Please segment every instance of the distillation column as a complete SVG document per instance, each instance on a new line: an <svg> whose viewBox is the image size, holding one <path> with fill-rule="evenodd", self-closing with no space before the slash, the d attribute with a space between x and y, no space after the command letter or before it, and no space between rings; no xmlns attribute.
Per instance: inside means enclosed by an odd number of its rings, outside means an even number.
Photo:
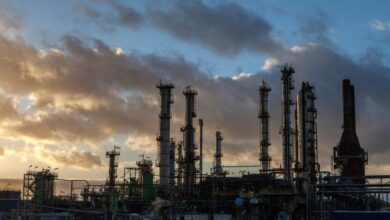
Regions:
<svg viewBox="0 0 390 220"><path fill-rule="evenodd" d="M214 155L215 159L214 174L218 176L223 176L222 162L221 161L223 155L222 154L222 150L221 146L223 138L222 134L220 131L216 131L216 151Z"/></svg>
<svg viewBox="0 0 390 220"><path fill-rule="evenodd" d="M316 95L314 87L307 82L302 82L302 88L297 96L296 105L296 148L295 153L296 161L297 179L303 180L304 188L306 188L308 184L314 184L316 181L316 174L319 170L318 157L317 150L317 127L316 123L317 111L315 105Z"/></svg>
<svg viewBox="0 0 390 220"><path fill-rule="evenodd" d="M316 95L314 87L307 82L303 82L302 87L296 99L296 130L295 135L296 145L295 156L296 184L299 191L305 194L306 200L306 219L312 219L312 204L314 204L316 200L316 195L315 190L313 187L316 182L317 174L319 171L319 166L317 156L317 128L316 123L317 111L315 105Z"/></svg>
<svg viewBox="0 0 390 220"><path fill-rule="evenodd" d="M291 92L294 89L292 75L296 71L290 66L286 65L281 68L282 78L281 76L282 84L282 120L281 131L283 138L283 159L284 179L287 181L292 182L292 176L293 178L292 172L293 150L293 130L291 127L291 107L293 104Z"/></svg>
<svg viewBox="0 0 390 220"><path fill-rule="evenodd" d="M363 148L361 148L356 132L355 111L355 105L354 86L350 84L350 80L346 79L343 82L343 113L344 119L343 128L343 132L338 146L334 147L334 156L335 168L339 170L341 176L346 176L363 177L365 174L365 166L368 160L367 155ZM364 183L364 180L357 180L356 183Z"/></svg>
<svg viewBox="0 0 390 220"><path fill-rule="evenodd" d="M200 134L199 137L199 152L200 156L199 163L200 176L199 180L201 180L198 182L201 182L203 178L203 126L204 124L203 119L199 119Z"/></svg>
<svg viewBox="0 0 390 220"><path fill-rule="evenodd" d="M107 151L106 154L106 158L109 158L109 178L106 184L109 186L109 190L111 191L115 188L117 175L118 161L118 157L120 154L120 147L116 146L113 147L115 148L111 151Z"/></svg>
<svg viewBox="0 0 390 220"><path fill-rule="evenodd" d="M261 163L261 173L265 173L269 172L270 168L271 157L269 156L268 149L270 145L269 136L269 120L270 116L268 112L268 95L271 90L271 87L263 80L262 84L259 89L260 95L260 108L259 112L258 117L260 120L261 137L260 144L260 151L259 160Z"/></svg>
<svg viewBox="0 0 390 220"><path fill-rule="evenodd" d="M176 147L176 143L174 139L172 138L171 137L170 152L170 185L173 186L175 185L175 157Z"/></svg>
<svg viewBox="0 0 390 220"><path fill-rule="evenodd" d="M197 91L188 86L183 92L185 96L186 100L186 107L185 120L186 124L182 129L184 137L184 144L185 154L184 161L185 159L184 168L184 193L186 198L190 199L194 195L196 176L196 168L195 164L196 160L195 153L195 138L194 140L195 129L193 125L193 120L196 116L195 107L195 96L197 95Z"/></svg>
<svg viewBox="0 0 390 220"><path fill-rule="evenodd" d="M177 184L178 186L182 186L183 182L183 166L184 162L183 153L183 142L181 141L179 141L177 145L177 155L178 153L177 160L178 167L177 172Z"/></svg>
<svg viewBox="0 0 390 220"><path fill-rule="evenodd" d="M159 143L158 156L159 163L156 164L159 166L160 185L166 195L167 194L167 190L170 183L170 148L171 148L170 144L171 139L170 138L170 129L171 109L171 105L173 102L172 90L175 86L171 83L164 84L160 82L156 87L160 90L161 102L161 111L159 116L160 120L160 134L157 139Z"/></svg>

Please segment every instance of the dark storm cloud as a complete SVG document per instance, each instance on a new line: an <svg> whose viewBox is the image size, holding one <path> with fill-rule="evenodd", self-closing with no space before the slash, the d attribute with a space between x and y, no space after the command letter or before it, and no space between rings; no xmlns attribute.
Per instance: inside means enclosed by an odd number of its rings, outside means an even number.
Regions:
<svg viewBox="0 0 390 220"><path fill-rule="evenodd" d="M196 43L222 55L235 55L243 51L273 53L284 49L280 43L275 40L271 35L272 27L268 22L261 17L250 12L238 5L233 3L225 3L212 7L205 4L201 1L192 1L188 2L178 1L174 1L169 9L163 10L155 10L149 13L153 24L165 31L182 40Z"/></svg>
<svg viewBox="0 0 390 220"><path fill-rule="evenodd" d="M309 41L318 43L322 45L323 46L331 47L335 47L335 46L334 42L330 39L329 35L331 30L330 23L331 23L330 19L327 14L323 11L319 9L315 9L313 14L311 13L306 15L300 16L301 23L301 27L299 33L304 36L305 39Z"/></svg>
<svg viewBox="0 0 390 220"><path fill-rule="evenodd" d="M105 31L114 31L117 26L123 26L133 28L139 28L144 23L144 19L143 15L131 7L127 7L122 4L116 0L110 0L108 1L104 1L100 2L108 5L112 8L112 12L104 12L99 10L96 6L98 2L93 2L96 4L87 4L87 2L77 2L77 8L90 20L88 21L94 23L100 27Z"/></svg>
<svg viewBox="0 0 390 220"><path fill-rule="evenodd" d="M176 1L168 2L167 7L160 7L166 9L157 9L152 7L143 14L130 7L125 6L118 1L108 1L113 12L102 12L88 4L80 4L79 8L90 20L106 30L112 31L117 26L139 27L147 21L152 25L164 31L181 40L192 43L196 43L210 50L222 55L229 56L236 55L244 51L258 53L278 53L284 50L282 45L272 37L272 26L263 18L248 11L237 4L225 2L214 7L206 5L201 1L188 1L190 2Z"/></svg>

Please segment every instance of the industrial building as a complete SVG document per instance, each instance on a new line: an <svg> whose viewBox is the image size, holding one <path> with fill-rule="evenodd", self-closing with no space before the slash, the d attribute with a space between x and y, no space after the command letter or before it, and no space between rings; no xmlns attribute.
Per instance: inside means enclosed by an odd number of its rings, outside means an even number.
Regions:
<svg viewBox="0 0 390 220"><path fill-rule="evenodd" d="M24 219L45 219L50 216L54 219L252 219L271 220L278 219L309 220L328 220L347 219L349 215L357 219L362 216L366 219L375 218L390 219L390 214L387 210L389 205L390 175L365 176L365 166L368 161L367 152L360 146L356 131L354 87L348 79L342 81L343 95L343 131L339 143L333 149L333 164L337 174L322 170L318 160L318 148L328 146L318 146L317 137L317 115L316 102L318 98L313 83L303 81L295 99L292 93L294 86L293 75L295 71L291 65L281 66L281 132L283 159L281 167L272 167L269 151L271 144L269 126L273 121L268 109L268 96L272 89L264 80L259 87L259 146L258 161L253 161L259 171L252 173L245 172L238 176L229 175L229 167L223 165L223 128L215 132L215 145L214 162L209 175L203 172L203 126L207 123L207 119L199 119L199 129L195 129L197 90L190 86L186 87L183 92L185 99L185 111L184 126L180 128L182 139L171 138L171 125L174 84L161 82L157 86L160 96L159 133L157 137L157 159L155 163L143 155L134 167L124 167L122 178L118 178L118 165L121 147L116 146L105 154L109 160L108 177L105 184L91 184L87 181L79 180L60 180L71 182L71 192L69 196L56 196L55 191L56 182L60 181L56 172L46 169L39 171L28 171L24 176L22 197L15 204L15 193L8 194L0 192L0 204L9 204L8 216ZM199 140L196 144L196 130L199 131ZM153 173L153 166L158 167L158 173Z"/></svg>

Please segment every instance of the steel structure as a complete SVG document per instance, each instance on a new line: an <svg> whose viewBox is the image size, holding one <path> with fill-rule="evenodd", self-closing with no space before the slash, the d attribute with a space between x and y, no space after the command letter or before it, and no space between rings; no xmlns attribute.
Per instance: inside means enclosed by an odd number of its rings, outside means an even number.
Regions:
<svg viewBox="0 0 390 220"><path fill-rule="evenodd" d="M176 143L174 139L172 138L171 137L170 152L170 182L170 186L174 186L175 184L175 177L176 179L175 170L175 159L176 147Z"/></svg>
<svg viewBox="0 0 390 220"><path fill-rule="evenodd" d="M171 165L170 160L170 152L171 148L170 143L170 129L171 109L171 105L174 101L173 99L172 90L176 87L171 83L164 83L160 82L157 86L160 92L161 101L160 106L160 116L159 114L160 122L160 133L156 140L159 142L158 155L158 161L156 165L159 167L160 187L161 185L162 191L161 191L165 196L169 195L167 190L169 186L170 182L171 172L170 165Z"/></svg>
<svg viewBox="0 0 390 220"><path fill-rule="evenodd" d="M356 133L355 110L355 102L354 87L347 78L346 80L343 80L343 117L344 121L343 126L343 132L339 143L334 149L334 167L339 171L341 176L356 176L363 177L365 174L365 166L368 161L368 157L366 152L361 147Z"/></svg>
<svg viewBox="0 0 390 220"><path fill-rule="evenodd" d="M303 82L301 90L297 96L296 105L296 126L295 139L296 143L295 154L295 166L297 173L297 179L304 179L309 182L304 184L313 184L316 182L317 174L319 171L317 141L317 126L316 122L317 114L317 110L315 104L316 97L316 93L314 87L307 82Z"/></svg>
<svg viewBox="0 0 390 220"><path fill-rule="evenodd" d="M199 169L200 179L199 177L200 183L203 179L203 127L204 123L203 119L199 119L199 129L200 127L199 138Z"/></svg>
<svg viewBox="0 0 390 220"><path fill-rule="evenodd" d="M214 166L213 170L213 174L217 176L223 176L224 174L222 166L222 161L221 161L223 156L222 151L222 141L223 139L222 132L218 131L216 131L216 150L214 156L215 163Z"/></svg>
<svg viewBox="0 0 390 220"><path fill-rule="evenodd" d="M215 163L210 175L204 175L201 182L195 181L199 174L196 169L198 160L193 123L195 116L195 98L198 93L189 86L183 92L186 98L185 126L181 130L183 134L183 141L177 141L177 148L169 134L170 105L172 100L170 92L174 85L160 83L162 92L162 106L160 116L160 147L157 155L161 163L168 165L161 167L158 176L163 177L163 182L154 180L152 161L143 155L141 160L136 162L137 166L124 168L123 178L117 178L119 148L115 147L106 154L109 159L109 177L106 183L58 179L57 174L47 170L27 172L24 177L23 200L19 202L13 198L0 198L0 207L2 216L11 219L47 218L42 213L56 214L60 213L75 219L126 219L130 218L165 219L234 219L241 220L248 219L335 220L334 216L348 213L352 216L357 216L363 209L365 219L373 218L372 211L383 216L390 216L390 212L386 212L390 206L390 175L365 175L366 154L359 144L356 133L353 87L348 80L344 80L343 85L344 119L343 134L339 145L334 148L335 165L340 171L340 175L320 170L317 161L316 93L313 85L303 81L302 87L297 96L295 114L295 132L291 129L290 112L293 68L285 65L282 69L282 123L284 159L283 167L271 169L269 164L247 161L247 165L221 164L222 152L222 132L216 131L216 142ZM260 104L259 117L261 121L261 146L269 147L267 96L271 88L263 82L260 92ZM68 181L70 185L70 195L59 195L54 192L56 181ZM231 175L227 172L229 168L245 169L250 167L255 168L261 167L261 173L251 173L246 170L240 170L238 175ZM260 162L269 162L267 149L262 147L260 154ZM9 207L10 202L16 204L15 208L6 210L12 217L3 215L5 207ZM81 198L73 195L74 189L82 189ZM161 168L168 168L166 177L161 175ZM293 155L295 159L294 169L291 167ZM198 140L203 143L203 131L202 133ZM203 121L198 121L202 131ZM168 151L160 148L168 146ZM295 152L291 149L294 142ZM129 213L137 213L139 217Z"/></svg>
<svg viewBox="0 0 390 220"><path fill-rule="evenodd" d="M106 183L106 185L108 185L111 191L112 190L113 190L116 184L116 182L115 182L118 176L117 175L118 161L118 157L120 154L120 147L118 146L114 146L114 149L111 151L107 151L106 154L106 158L109 158L109 177Z"/></svg>
<svg viewBox="0 0 390 220"><path fill-rule="evenodd" d="M270 165L272 158L269 156L268 149L271 143L270 144L269 135L269 120L270 116L268 112L268 95L271 90L271 87L263 80L262 84L259 88L260 101L259 104L260 104L258 117L260 120L260 151L259 160L261 163L261 170L260 168L261 173L268 173L271 167Z"/></svg>
<svg viewBox="0 0 390 220"><path fill-rule="evenodd" d="M30 200L37 204L43 205L47 205L52 204L54 200L55 186L55 181L58 177L58 174L48 169L43 169L40 171L33 171L29 170L28 172L24 174L23 183L23 200Z"/></svg>
<svg viewBox="0 0 390 220"><path fill-rule="evenodd" d="M184 165L183 148L183 142L181 141L179 141L177 145L177 157L176 161L178 165L177 174L177 184L178 186L182 186L183 184L183 177L184 171L183 169Z"/></svg>
<svg viewBox="0 0 390 220"><path fill-rule="evenodd" d="M191 86L187 86L182 93L185 95L186 101L185 125L182 129L184 137L184 144L185 154L184 161L185 159L184 168L184 194L186 198L192 198L195 192L196 174L196 166L195 164L197 159L195 152L196 145L195 144L195 129L193 125L193 120L196 116L195 105L195 96L198 94L196 90L192 89Z"/></svg>
<svg viewBox="0 0 390 220"><path fill-rule="evenodd" d="M314 188L317 180L317 176L320 171L317 156L317 127L316 122L317 112L315 104L316 94L314 87L307 82L302 82L302 86L296 100L296 126L295 139L296 143L295 150L295 168L296 174L295 179L297 188L300 192L305 194L306 202L306 219L310 219L314 217L312 204L317 200Z"/></svg>
<svg viewBox="0 0 390 220"><path fill-rule="evenodd" d="M283 169L285 170L284 179L289 182L292 182L293 178L292 170L293 156L293 130L291 126L291 106L294 104L292 100L292 96L291 92L294 88L293 82L292 75L295 71L293 67L286 65L281 67L281 71L282 75L281 79L282 83L282 119L281 130L283 141Z"/></svg>

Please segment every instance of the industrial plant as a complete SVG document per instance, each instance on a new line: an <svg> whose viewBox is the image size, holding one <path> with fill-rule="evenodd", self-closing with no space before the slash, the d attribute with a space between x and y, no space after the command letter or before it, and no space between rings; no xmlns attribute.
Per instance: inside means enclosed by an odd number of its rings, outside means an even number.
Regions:
<svg viewBox="0 0 390 220"><path fill-rule="evenodd" d="M180 129L182 137L174 139L171 134L172 109L174 105L173 91L176 87L173 83L160 81L157 86L160 96L159 131L156 139L157 157L155 161L143 155L134 167L126 167L122 170L118 170L118 162L127 158L120 158L121 146L114 146L107 151L106 156L109 164L106 183L92 183L85 180L63 180L54 169L29 170L23 175L23 191L4 190L0 191L0 219L177 219L200 219L313 220L363 219L390 219L389 205L390 175L365 175L365 167L368 162L368 153L360 144L356 131L355 96L354 86L348 78L342 81L343 124L340 141L333 147L332 168L336 171L322 170L318 160L318 148L332 148L328 146L318 146L317 135L317 111L316 107L317 95L314 85L310 82L302 82L299 86L296 97L293 97L295 69L290 65L282 65L281 69L281 116L270 115L268 104L272 86L265 81L259 82L259 106L258 117L259 131L258 160L248 162L251 166L256 168L256 172L242 172L239 176L230 174L229 166L225 166L223 161L224 137L223 128L215 130L214 162L210 172L204 171L204 131L203 126L207 124L207 119L197 117L196 99L201 97L193 86L186 86L182 94L185 98L185 116L182 120L184 125ZM277 167L272 167L270 129L272 118L281 117L280 134L282 142L282 164ZM70 183L70 193L56 193L56 185L61 181Z"/></svg>

